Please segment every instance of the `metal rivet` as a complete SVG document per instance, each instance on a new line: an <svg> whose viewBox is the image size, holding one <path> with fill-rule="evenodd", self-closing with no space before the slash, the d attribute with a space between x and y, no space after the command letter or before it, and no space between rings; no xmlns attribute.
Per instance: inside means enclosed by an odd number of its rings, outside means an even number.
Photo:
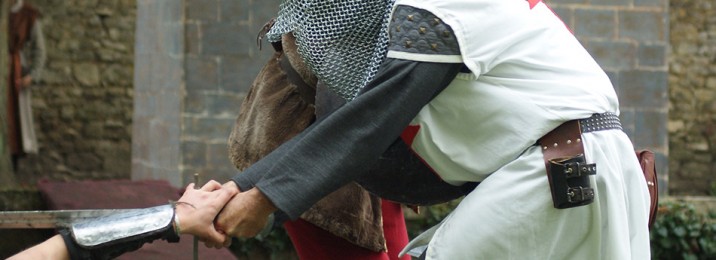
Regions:
<svg viewBox="0 0 716 260"><path fill-rule="evenodd" d="M411 46L412 42L410 41L406 41L405 44L406 49L407 48L411 48L412 44Z"/></svg>
<svg viewBox="0 0 716 260"><path fill-rule="evenodd" d="M400 26L396 26L396 32L400 32L401 30Z"/></svg>
<svg viewBox="0 0 716 260"><path fill-rule="evenodd" d="M576 139L577 142L581 142L581 139Z"/></svg>
<svg viewBox="0 0 716 260"><path fill-rule="evenodd" d="M408 15L407 17L408 21L413 21L413 15Z"/></svg>
<svg viewBox="0 0 716 260"><path fill-rule="evenodd" d="M444 31L443 34L444 37L449 37L450 35L450 31Z"/></svg>
<svg viewBox="0 0 716 260"><path fill-rule="evenodd" d="M573 142L571 140L566 140L568 141L565 143L570 144Z"/></svg>
<svg viewBox="0 0 716 260"><path fill-rule="evenodd" d="M426 28L424 27L420 27L419 30L420 34L425 34L426 32Z"/></svg>
<svg viewBox="0 0 716 260"><path fill-rule="evenodd" d="M556 143L554 143L553 146L556 147L559 145Z"/></svg>
<svg viewBox="0 0 716 260"><path fill-rule="evenodd" d="M547 150L548 148L549 147L545 146L544 145L543 150Z"/></svg>
<svg viewBox="0 0 716 260"><path fill-rule="evenodd" d="M437 50L437 44L431 44L431 48L434 50Z"/></svg>
<svg viewBox="0 0 716 260"><path fill-rule="evenodd" d="M433 25L437 25L440 24L440 19L436 18L434 18L433 23Z"/></svg>

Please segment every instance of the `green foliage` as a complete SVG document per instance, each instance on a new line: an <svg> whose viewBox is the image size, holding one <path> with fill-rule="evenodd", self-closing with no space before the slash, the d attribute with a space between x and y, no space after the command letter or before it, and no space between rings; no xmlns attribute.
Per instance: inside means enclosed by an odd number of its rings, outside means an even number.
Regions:
<svg viewBox="0 0 716 260"><path fill-rule="evenodd" d="M424 231L437 224L441 221L459 204L461 200L460 199L449 202L425 207L420 207L421 213L421 218L415 219L411 219L406 221L406 225L408 230L409 238L414 238L415 237Z"/></svg>
<svg viewBox="0 0 716 260"><path fill-rule="evenodd" d="M710 220L705 216L697 214L693 205L685 203L666 202L668 203L660 203L659 213L651 231L651 250L653 259L716 259L716 223L712 212Z"/></svg>
<svg viewBox="0 0 716 260"><path fill-rule="evenodd" d="M274 259L283 252L292 251L293 247L292 243L285 230L281 227L276 227L266 237L260 240L255 238L245 239L234 239L230 248L232 252L236 255L244 257L245 256L255 255L259 254L265 256L260 258Z"/></svg>

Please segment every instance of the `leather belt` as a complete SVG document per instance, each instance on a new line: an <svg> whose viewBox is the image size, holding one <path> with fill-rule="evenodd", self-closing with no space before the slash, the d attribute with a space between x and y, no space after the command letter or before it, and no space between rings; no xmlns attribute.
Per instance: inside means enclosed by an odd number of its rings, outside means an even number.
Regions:
<svg viewBox="0 0 716 260"><path fill-rule="evenodd" d="M543 151L545 164L547 167L549 159L558 158L573 157L580 154L584 154L584 150L581 138L581 134L595 131L608 130L622 130L621 124L617 115L608 111L607 113L595 114L588 118L568 121L564 123L548 133L538 140L537 144L539 144Z"/></svg>
<svg viewBox="0 0 716 260"><path fill-rule="evenodd" d="M600 114L594 114L588 118L568 121L554 129L538 140L538 144L542 149L544 162L555 208L569 208L588 204L592 202L595 194L593 188L591 188L588 176L596 174L597 168L595 164L588 164L585 159L583 141L580 137L582 133L606 130L623 130L617 114L607 112Z"/></svg>

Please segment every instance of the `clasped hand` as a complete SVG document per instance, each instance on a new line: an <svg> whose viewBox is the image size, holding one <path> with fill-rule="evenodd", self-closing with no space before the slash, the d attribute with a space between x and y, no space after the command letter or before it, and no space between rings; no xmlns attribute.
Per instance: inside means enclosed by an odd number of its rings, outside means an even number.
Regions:
<svg viewBox="0 0 716 260"><path fill-rule="evenodd" d="M256 187L245 192L241 192L234 182L230 181L223 185L215 181L211 181L196 191L193 183L188 185L185 192L179 201L184 203L177 203L176 213L179 218L179 230L183 233L195 235L209 247L217 248L230 246L231 237L253 237L263 229L267 222L268 216L277 209Z"/></svg>

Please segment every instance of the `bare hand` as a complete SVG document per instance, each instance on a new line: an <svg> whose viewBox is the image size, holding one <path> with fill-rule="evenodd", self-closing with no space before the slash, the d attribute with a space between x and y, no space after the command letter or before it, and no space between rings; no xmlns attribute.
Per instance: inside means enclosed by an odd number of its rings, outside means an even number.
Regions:
<svg viewBox="0 0 716 260"><path fill-rule="evenodd" d="M29 75L28 75L16 80L16 83L21 89L30 87L32 82L32 77Z"/></svg>
<svg viewBox="0 0 716 260"><path fill-rule="evenodd" d="M261 191L256 188L249 189L249 191L237 194L226 204L224 208L219 214L217 218L217 228L222 229L227 235L238 237L252 237L258 234L264 227L268 220L268 216L277 209L274 205Z"/></svg>
<svg viewBox="0 0 716 260"><path fill-rule="evenodd" d="M176 207L176 214L179 218L180 232L184 233L196 235L200 240L222 245L231 239L216 229L213 224L215 218L218 213L235 193L227 189L223 189L220 183L212 180L196 191L193 183L189 184L179 202L187 202L185 203L178 203ZM193 205L193 207L187 204Z"/></svg>

